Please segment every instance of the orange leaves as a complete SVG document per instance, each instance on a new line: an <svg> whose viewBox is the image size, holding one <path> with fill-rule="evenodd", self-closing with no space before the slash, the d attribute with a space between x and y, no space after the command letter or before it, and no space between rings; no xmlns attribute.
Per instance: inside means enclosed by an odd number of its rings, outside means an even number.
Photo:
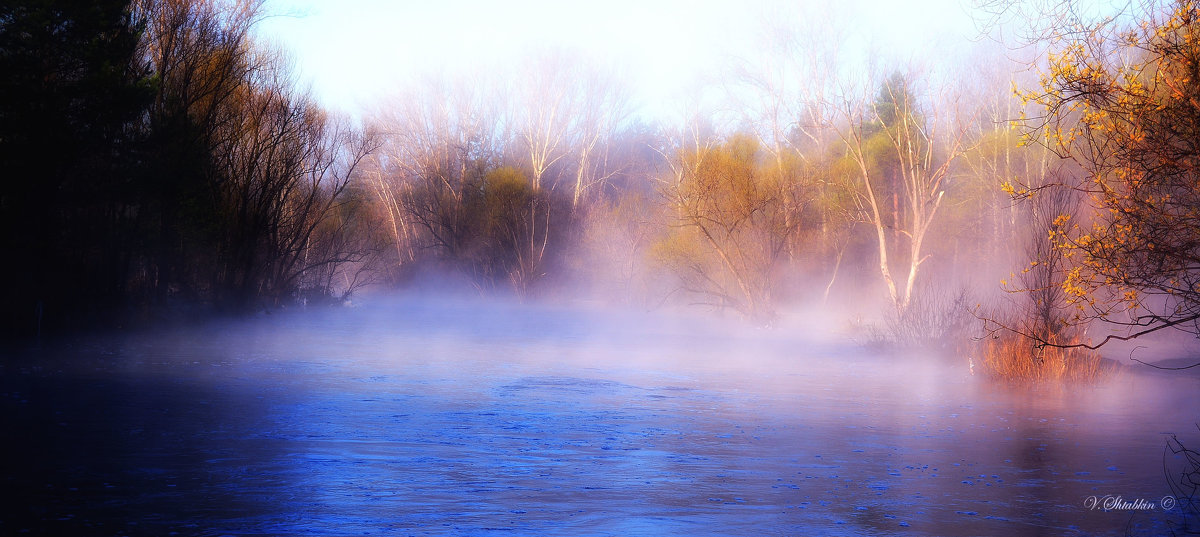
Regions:
<svg viewBox="0 0 1200 537"><path fill-rule="evenodd" d="M1080 298L1087 296L1091 287L1084 276L1082 271L1082 267L1077 266L1070 269L1067 273L1062 285L1064 293L1068 298L1068 301L1074 303Z"/></svg>
<svg viewBox="0 0 1200 537"><path fill-rule="evenodd" d="M1088 111L1083 114L1081 121L1087 128L1098 132L1102 132L1113 129L1108 122L1108 113L1102 109L1097 111Z"/></svg>
<svg viewBox="0 0 1200 537"><path fill-rule="evenodd" d="M1011 181L1006 180L1002 181L1000 186L1001 190L1011 197L1016 198L1028 197L1031 193L1030 190L1024 187L1017 186Z"/></svg>
<svg viewBox="0 0 1200 537"><path fill-rule="evenodd" d="M1178 286L1163 283L1177 280L1193 264L1187 260L1200 236L1200 191L1193 182L1200 167L1200 154L1193 141L1200 137L1200 75L1200 19L1195 2L1181 1L1159 19L1151 18L1120 31L1110 31L1107 22L1087 29L1048 55L1047 66L1036 89L1020 94L1025 102L1041 108L1034 125L1023 115L1026 127L1042 134L1044 143L1082 168L1080 174L1066 186L1086 195L1095 219L1085 231L1071 225L1065 215L1055 220L1046 234L1050 242L1073 266L1064 274L1063 291L1077 306L1110 300L1087 315L1104 319L1108 312L1140 307L1144 295L1174 293ZM1012 183L1001 185L1012 196L1019 192ZM1184 301L1200 302L1200 296L1184 297Z"/></svg>

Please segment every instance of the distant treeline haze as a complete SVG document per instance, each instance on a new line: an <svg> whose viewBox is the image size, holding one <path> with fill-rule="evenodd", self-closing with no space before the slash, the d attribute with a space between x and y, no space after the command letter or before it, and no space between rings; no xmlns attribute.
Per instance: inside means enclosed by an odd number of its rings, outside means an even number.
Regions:
<svg viewBox="0 0 1200 537"><path fill-rule="evenodd" d="M282 53L255 43L252 29L263 13L255 1L8 2L0 16L0 137L6 332L19 336L89 325L100 319L145 319L200 309L238 310L344 298L366 286L397 288L420 283L529 296L570 294L638 305L697 304L767 323L794 304L854 304L868 317L884 311L895 337L930 337L961 323L938 317L944 309L983 301L1001 283L1016 298L977 313L1003 330L1048 341L1087 321L1129 319L1137 326L1195 327L1200 249L1196 210L1200 80L1176 74L1200 66L1200 31L1192 3L1155 7L1140 20L1073 26L1064 21L1042 84L1023 84L1017 96L1007 75L948 77L899 65L887 75L834 84L810 49L789 50L781 70L744 65L729 76L738 104L669 125L641 121L621 80L599 64L565 51L546 51L503 73L466 79L431 77L402 90L360 126L330 115L297 87Z"/></svg>

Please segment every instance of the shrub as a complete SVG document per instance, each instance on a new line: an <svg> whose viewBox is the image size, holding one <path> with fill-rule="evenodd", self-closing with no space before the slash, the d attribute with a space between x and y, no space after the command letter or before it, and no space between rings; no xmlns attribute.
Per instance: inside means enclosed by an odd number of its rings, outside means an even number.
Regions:
<svg viewBox="0 0 1200 537"><path fill-rule="evenodd" d="M979 347L980 361L976 364L972 355L971 370L992 379L1007 381L1026 382L1057 381L1092 383L1106 378L1113 370L1097 352L1081 347L1062 348L1054 345L1072 345L1080 342L1077 336L1060 342L1058 336L1051 336L1049 345L1038 346L1029 338L1010 332L994 333L982 341Z"/></svg>

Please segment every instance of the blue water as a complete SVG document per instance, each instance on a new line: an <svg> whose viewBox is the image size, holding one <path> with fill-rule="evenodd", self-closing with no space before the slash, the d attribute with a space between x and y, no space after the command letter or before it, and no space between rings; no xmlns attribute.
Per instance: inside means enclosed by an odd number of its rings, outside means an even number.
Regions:
<svg viewBox="0 0 1200 537"><path fill-rule="evenodd" d="M706 317L412 298L341 309L266 315L247 321L213 321L153 334L107 336L18 356L4 366L1 409L7 423L4 486L12 498L0 513L0 534L111 535L1041 535L1156 535L1185 521L1180 509L1164 510L1160 500L1171 492L1163 468L1180 462L1163 451L1171 432L1200 445L1200 385L1195 376L1123 373L1103 386L1001 387L973 376L965 359L921 355L893 356L863 349L830 327L797 322L766 331ZM1155 508L1106 512L1088 507L1089 496L1154 501Z"/></svg>

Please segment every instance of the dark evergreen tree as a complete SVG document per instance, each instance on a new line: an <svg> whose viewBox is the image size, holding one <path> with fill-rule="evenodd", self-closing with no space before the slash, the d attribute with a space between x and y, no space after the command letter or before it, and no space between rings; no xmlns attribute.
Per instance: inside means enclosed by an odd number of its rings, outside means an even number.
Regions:
<svg viewBox="0 0 1200 537"><path fill-rule="evenodd" d="M141 126L154 89L139 60L140 30L130 1L83 2L44 0L0 5L0 115L0 247L8 260L0 270L0 277L8 288L3 308L3 331L13 334L35 334L44 326L75 322L96 305L121 300L128 282L133 250L128 247L136 232Z"/></svg>

